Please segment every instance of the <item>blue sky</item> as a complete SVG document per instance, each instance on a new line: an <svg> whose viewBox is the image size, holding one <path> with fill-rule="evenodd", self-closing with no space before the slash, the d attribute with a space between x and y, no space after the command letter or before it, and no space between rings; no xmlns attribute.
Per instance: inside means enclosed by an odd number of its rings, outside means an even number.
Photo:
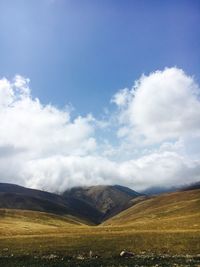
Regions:
<svg viewBox="0 0 200 267"><path fill-rule="evenodd" d="M13 0L0 0L0 182L9 182L55 192L61 192L70 187L79 185L116 184L126 185L136 190L141 190L154 186L171 187L200 181L200 26L200 1L194 0L130 0Z"/></svg>
<svg viewBox="0 0 200 267"><path fill-rule="evenodd" d="M30 78L33 97L37 95L44 104L50 102L59 107L71 103L78 114L86 114L91 112L98 117L102 112L103 108L107 106L113 94L119 89L132 86L134 80L139 78L142 73L147 73L166 67L176 66L185 70L187 74L194 75L199 81L200 61L200 55L199 51L200 43L200 2L195 0L170 1L146 0L131 1L107 0L98 1L94 0L14 0L0 0L0 7L1 12L0 21L0 76L13 77L16 73Z"/></svg>

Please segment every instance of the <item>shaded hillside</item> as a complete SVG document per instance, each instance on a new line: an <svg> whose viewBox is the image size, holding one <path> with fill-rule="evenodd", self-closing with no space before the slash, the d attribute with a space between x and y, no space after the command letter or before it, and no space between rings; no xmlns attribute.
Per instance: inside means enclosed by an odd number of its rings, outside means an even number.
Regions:
<svg viewBox="0 0 200 267"><path fill-rule="evenodd" d="M104 223L104 225L121 226L123 225L132 229L144 230L157 229L161 230L168 229L193 229L200 230L200 190L193 190L191 191L187 191L171 193L161 195L152 197L144 200L138 203L126 210L111 218Z"/></svg>
<svg viewBox="0 0 200 267"><path fill-rule="evenodd" d="M197 182L189 184L176 186L166 187L158 186L150 187L146 189L141 192L142 194L151 195L159 195L165 193L170 193L178 191L184 191L191 190L200 189L200 181L198 182Z"/></svg>
<svg viewBox="0 0 200 267"><path fill-rule="evenodd" d="M113 186L101 186L81 187L73 188L60 195L55 194L39 190L31 189L12 184L0 183L0 208L12 209L31 210L53 213L60 215L65 215L69 214L96 224L101 223L105 219L112 216L134 204L130 201L142 195L126 187L117 185Z"/></svg>
<svg viewBox="0 0 200 267"><path fill-rule="evenodd" d="M167 187L157 186L153 186L155 187L150 187L140 192L143 194L148 195L158 195L166 193L170 193L175 192L181 188L177 187Z"/></svg>
<svg viewBox="0 0 200 267"><path fill-rule="evenodd" d="M133 190L129 189L129 188L117 185L112 186L108 186L98 185L100 186L80 187L73 188L63 193L64 198L69 198L74 200L78 200L88 204L101 213L101 219L104 220L131 206L132 204L131 200L140 196L142 195L138 193Z"/></svg>
<svg viewBox="0 0 200 267"><path fill-rule="evenodd" d="M185 191L192 190L200 189L200 180L199 182L193 183L189 185L185 186L181 189L181 191Z"/></svg>
<svg viewBox="0 0 200 267"><path fill-rule="evenodd" d="M86 203L78 200L74 200L70 198L63 198L62 196L47 192L39 190L31 189L11 184L0 183L0 208L15 209L28 210L32 210L52 213L60 215L67 215L67 214L75 216L94 223L98 223L101 215L98 211Z"/></svg>

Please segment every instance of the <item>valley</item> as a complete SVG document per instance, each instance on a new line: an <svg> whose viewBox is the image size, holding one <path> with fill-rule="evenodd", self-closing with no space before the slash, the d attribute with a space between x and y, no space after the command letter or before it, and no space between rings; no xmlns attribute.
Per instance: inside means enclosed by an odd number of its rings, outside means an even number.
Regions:
<svg viewBox="0 0 200 267"><path fill-rule="evenodd" d="M14 262L19 261L17 266L40 266L35 263L40 260L45 267L48 262L49 266L62 266L73 266L74 262L78 262L79 266L93 266L91 262L99 262L99 267L104 261L108 262L104 266L112 266L111 264L120 262L121 265L112 265L114 266L133 266L124 264L131 264L134 259L119 259L119 253L124 249L131 251L135 254L135 260L139 266L147 262L145 266L154 266L151 259L158 257L168 257L165 265L163 260L158 266L171 266L166 263L179 261L185 264L189 260L194 261L194 265L179 265L182 266L197 266L200 248L200 189L189 190L163 194L156 196L143 196L139 195L131 199L132 207L130 204L130 199L127 200L130 206L126 209L111 217L97 224L94 221L82 216L75 216L71 214L64 214L60 215L47 212L29 210L5 208L0 208L0 263L5 261L10 262L11 266L15 266ZM91 259L89 255L90 250L97 258ZM109 204L113 198L107 194L110 197Z"/></svg>

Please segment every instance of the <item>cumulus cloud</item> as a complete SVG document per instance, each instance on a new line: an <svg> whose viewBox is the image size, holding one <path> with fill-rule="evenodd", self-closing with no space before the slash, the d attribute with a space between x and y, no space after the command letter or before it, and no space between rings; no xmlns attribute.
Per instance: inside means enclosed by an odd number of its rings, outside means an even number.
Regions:
<svg viewBox="0 0 200 267"><path fill-rule="evenodd" d="M135 84L131 90L127 91L127 89L119 91L114 97L113 100L118 106L120 110L119 115L119 123L122 125L118 132L118 136L121 137L127 136L131 139L147 141L145 143L158 143L170 139L174 139L193 134L194 135L200 135L200 101L199 99L200 89L192 77L188 76L181 69L175 68L167 68L163 71L156 71L147 76L143 75Z"/></svg>
<svg viewBox="0 0 200 267"><path fill-rule="evenodd" d="M20 177L20 182L27 183L27 179L21 174L29 165L29 161L39 159L43 159L51 156L62 155L64 156L69 155L85 155L96 149L96 142L94 136L94 118L90 115L83 117L77 117L72 122L69 111L64 110L60 110L50 105L43 106L38 99L32 99L29 86L29 80L17 75L12 82L4 78L0 82L0 158L0 168L1 180L16 181L18 176Z"/></svg>
<svg viewBox="0 0 200 267"><path fill-rule="evenodd" d="M90 114L84 117L80 116L73 119L68 109L59 109L51 105L43 105L39 99L32 97L28 79L18 75L11 81L3 77L0 82L0 181L14 183L55 192L61 192L72 186L102 184L121 184L140 190L153 186L172 186L200 180L200 161L198 160L199 150L192 140L199 141L200 123L200 113L199 88L192 77L187 76L181 69L173 68L152 73L148 76L143 76L137 81L132 89L122 89L114 95L111 101L115 103L118 107L116 124L105 121L99 121ZM117 129L117 137L119 141L115 140L105 139L105 129L114 136L114 129ZM116 116L116 112L110 115L112 119Z"/></svg>
<svg viewBox="0 0 200 267"><path fill-rule="evenodd" d="M91 150L95 149L96 144L93 135L94 130L92 123L94 119L89 115L86 117L78 117L73 121L71 121L69 111L60 110L50 105L43 106L38 99L32 99L29 93L30 90L27 83L27 80L17 76L12 84L7 80L3 79L3 86L0 86L0 93L2 96L6 95L6 96L0 105L0 122L1 120L0 129L0 146L6 146L4 145L12 146L19 149L26 150L37 157L40 156L55 154L84 154Z"/></svg>

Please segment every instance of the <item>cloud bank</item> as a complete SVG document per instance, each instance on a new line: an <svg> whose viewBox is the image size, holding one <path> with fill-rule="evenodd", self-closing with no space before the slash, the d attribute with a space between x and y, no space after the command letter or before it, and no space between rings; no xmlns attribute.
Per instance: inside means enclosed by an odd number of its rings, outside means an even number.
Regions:
<svg viewBox="0 0 200 267"><path fill-rule="evenodd" d="M116 109L105 122L100 122L90 114L84 117L80 116L73 119L68 108L60 109L50 105L43 105L40 100L32 97L28 79L18 75L11 81L3 77L0 82L0 182L10 182L54 192L61 192L70 187L80 185L109 184L120 184L132 187L137 190L142 190L152 186L171 186L194 182L200 180L200 147L196 144L200 143L200 89L194 78L185 74L183 70L176 68L167 68L162 71L151 72L148 76L143 75L135 83L132 89L125 88L115 93L111 101L116 104ZM110 132L116 138L114 143L105 138L104 131Z"/></svg>

